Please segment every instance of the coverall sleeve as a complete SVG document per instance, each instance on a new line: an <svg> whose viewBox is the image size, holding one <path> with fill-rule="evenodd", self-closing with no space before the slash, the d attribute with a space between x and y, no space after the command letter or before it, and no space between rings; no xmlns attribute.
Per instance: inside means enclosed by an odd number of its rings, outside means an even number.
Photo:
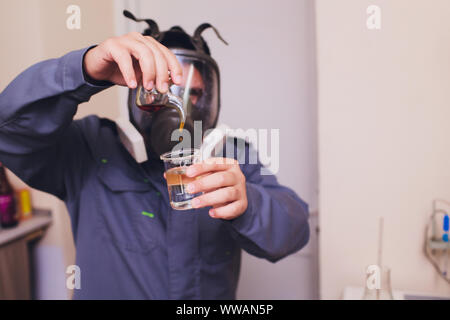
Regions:
<svg viewBox="0 0 450 320"><path fill-rule="evenodd" d="M87 145L84 141L79 127L73 119L79 104L88 101L92 95L112 85L106 82L96 85L88 83L85 79L82 65L84 55L90 48L71 52L60 58L43 61L32 66L15 78L0 95L0 161L25 182L32 187L55 195L61 199L65 198L68 193L74 191L81 182L83 169L86 163Z"/></svg>
<svg viewBox="0 0 450 320"><path fill-rule="evenodd" d="M246 185L248 204L247 210L239 217L229 221L235 238L243 249L252 255L275 262L303 248L309 241L310 232L308 220L309 216L308 206L293 190L278 183L275 175L261 175L262 166L258 160L258 164L241 164L241 168L246 178Z"/></svg>

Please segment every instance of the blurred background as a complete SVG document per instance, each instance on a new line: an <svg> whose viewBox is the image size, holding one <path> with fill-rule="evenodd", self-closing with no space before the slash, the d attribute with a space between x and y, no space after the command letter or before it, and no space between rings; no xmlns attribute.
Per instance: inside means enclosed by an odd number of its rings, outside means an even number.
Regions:
<svg viewBox="0 0 450 320"><path fill-rule="evenodd" d="M428 1L424 0L284 0L260 2L255 0L218 2L202 0L185 1L165 0L22 0L10 1L0 0L0 25L3 48L0 52L0 90L31 64L99 43L109 37L143 29L146 25L133 23L121 16L124 8L138 16L155 19L163 31L178 24L191 34L200 23L211 22L231 45L225 47L210 30L203 33L221 70L222 106L219 122L234 128L280 128L280 169L277 175L280 182L294 189L311 206L311 239L307 247L295 254L274 264L244 253L237 299L317 299L358 298L366 283L366 267L378 263L380 218L383 217L382 248L383 264L390 267L392 289L397 292L409 292L434 296L450 296L450 286L423 253L429 239L424 238L435 198L450 200L450 128L447 124L450 114L450 41L449 2L445 0ZM33 227L30 219L19 223L17 229L0 229L0 252L21 238L30 242L29 259L30 299L70 299L72 292L66 288L66 268L74 263L76 254L70 229L70 221L64 204L54 197L31 189L32 207L49 211L52 218ZM126 105L127 89L114 87L94 96L89 103L80 106L76 118L92 114L115 120ZM69 30L66 26L70 4L81 8L81 29ZM367 23L375 11L366 11L373 4L379 8L379 28L370 29ZM436 240L436 258L443 266L449 250ZM9 171L7 177L16 191L28 188ZM442 211L450 210L450 206L441 201ZM250 99L248 91L257 97Z"/></svg>

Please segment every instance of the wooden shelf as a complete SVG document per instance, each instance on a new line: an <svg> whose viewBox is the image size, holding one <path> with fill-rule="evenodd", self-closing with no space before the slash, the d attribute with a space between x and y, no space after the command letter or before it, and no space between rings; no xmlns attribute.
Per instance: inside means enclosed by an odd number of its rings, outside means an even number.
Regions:
<svg viewBox="0 0 450 320"><path fill-rule="evenodd" d="M48 210L38 209L34 209L32 218L21 222L15 227L6 229L4 228L0 229L0 247L15 240L20 239L24 237L30 237L34 235L38 232L46 228L51 224L52 220L51 212Z"/></svg>

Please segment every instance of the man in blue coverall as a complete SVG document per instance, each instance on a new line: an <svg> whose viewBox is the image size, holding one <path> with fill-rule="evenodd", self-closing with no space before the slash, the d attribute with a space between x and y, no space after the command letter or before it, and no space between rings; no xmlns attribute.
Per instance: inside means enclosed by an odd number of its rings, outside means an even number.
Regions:
<svg viewBox="0 0 450 320"><path fill-rule="evenodd" d="M18 76L0 95L0 161L31 187L53 194L65 202L69 211L76 249L76 263L82 271L81 290L75 290L74 299L234 299L239 276L241 248L253 255L274 262L301 249L309 240L308 207L292 190L279 184L274 175L261 175L261 164L205 162L191 166L187 175L199 178L189 186L191 192L204 192L193 201L194 210L174 211L170 206L162 161L156 156L141 164L136 162L120 141L115 123L92 115L74 122L73 118L79 105L89 100L91 96L114 85L127 86L132 94L140 84L147 89L154 87L161 92L167 92L169 85L169 71L174 85L181 85L185 72L173 52L152 36L138 33L131 33L123 36L111 38L96 46L68 53L61 58L44 61L32 66ZM171 49L183 47L183 43L172 42L166 45ZM147 143L151 138L146 130L140 130ZM147 152L151 155L155 151L149 143ZM246 154L250 147L246 143Z"/></svg>

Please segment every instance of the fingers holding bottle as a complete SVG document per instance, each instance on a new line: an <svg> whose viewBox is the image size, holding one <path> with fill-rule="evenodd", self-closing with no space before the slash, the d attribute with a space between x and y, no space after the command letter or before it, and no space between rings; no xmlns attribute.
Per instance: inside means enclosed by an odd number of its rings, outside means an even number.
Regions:
<svg viewBox="0 0 450 320"><path fill-rule="evenodd" d="M86 73L92 78L96 80L103 80L134 89L140 84L148 90L155 86L160 92L164 93L168 91L169 85L169 71L172 76L172 81L176 84L180 84L182 77L182 69L178 61L171 51L152 38L144 36L136 32L132 32L123 36L111 38L105 41L98 46L88 51L85 56L83 66Z"/></svg>

